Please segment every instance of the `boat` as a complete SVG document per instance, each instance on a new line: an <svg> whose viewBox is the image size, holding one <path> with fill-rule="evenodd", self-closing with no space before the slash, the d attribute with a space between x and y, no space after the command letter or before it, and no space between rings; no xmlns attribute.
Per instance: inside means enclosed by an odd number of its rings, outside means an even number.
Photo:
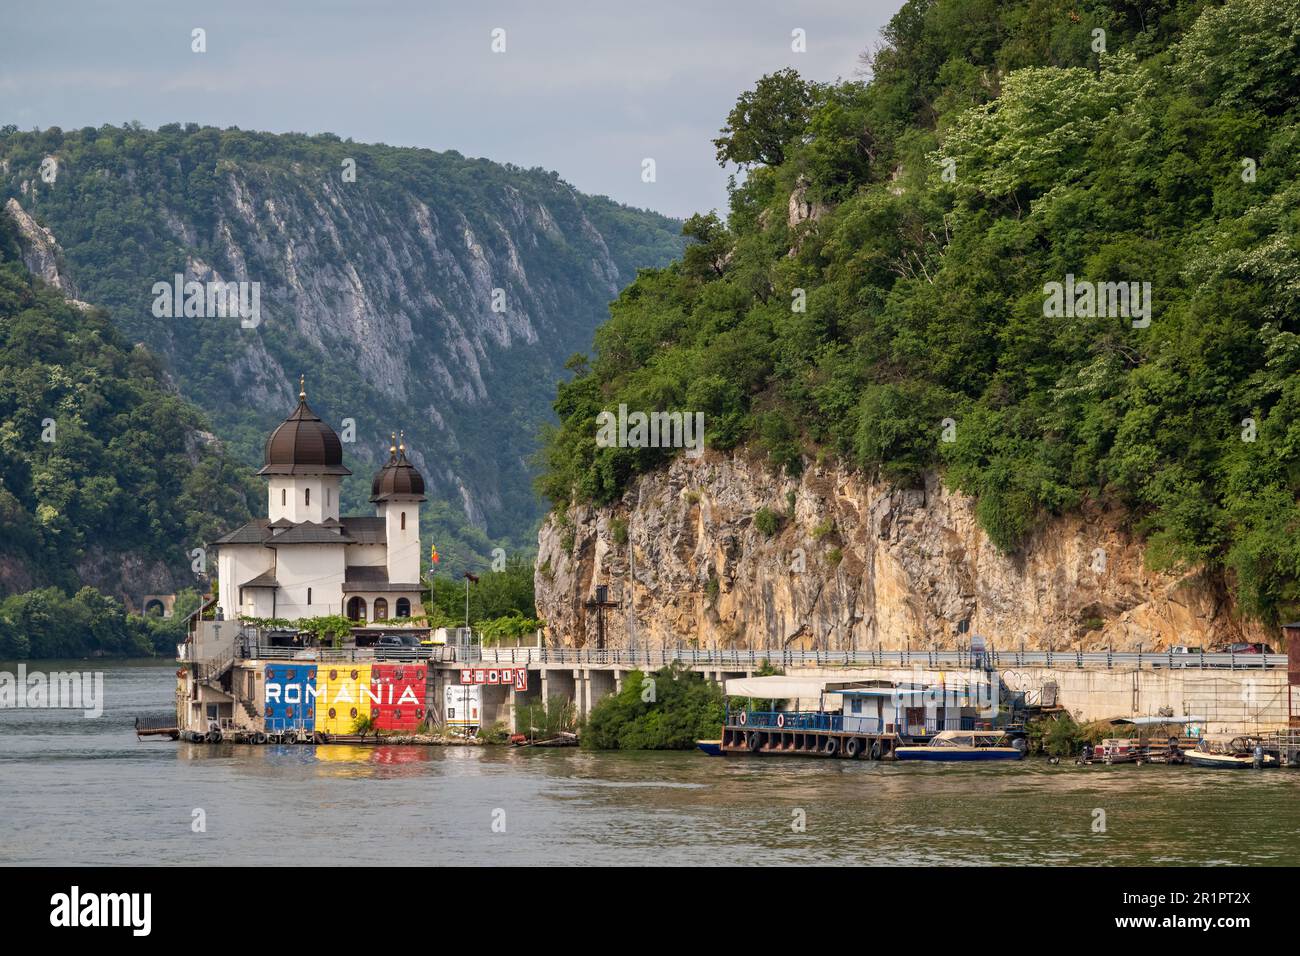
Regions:
<svg viewBox="0 0 1300 956"><path fill-rule="evenodd" d="M1094 759L1099 754L1104 765L1132 762L1141 765L1146 759L1146 745L1140 738L1105 738L1094 753Z"/></svg>
<svg viewBox="0 0 1300 956"><path fill-rule="evenodd" d="M721 739L715 740L707 740L697 741L697 748L708 756L723 756Z"/></svg>
<svg viewBox="0 0 1300 956"><path fill-rule="evenodd" d="M1196 748L1185 753L1187 762L1197 767L1216 768L1253 768L1256 764L1255 748L1258 741L1250 737L1207 736L1201 739ZM1262 747L1258 765L1262 768L1279 766L1277 758L1271 754L1263 753Z"/></svg>
<svg viewBox="0 0 1300 956"><path fill-rule="evenodd" d="M903 746L895 748L894 754L897 760L958 761L1019 760L1024 756L1023 750L1013 745L1007 735L1001 731L944 730L923 746Z"/></svg>
<svg viewBox="0 0 1300 956"><path fill-rule="evenodd" d="M578 736L573 733L561 731L551 737L540 739L522 734L515 734L510 737L510 743L519 747L560 747L579 746Z"/></svg>

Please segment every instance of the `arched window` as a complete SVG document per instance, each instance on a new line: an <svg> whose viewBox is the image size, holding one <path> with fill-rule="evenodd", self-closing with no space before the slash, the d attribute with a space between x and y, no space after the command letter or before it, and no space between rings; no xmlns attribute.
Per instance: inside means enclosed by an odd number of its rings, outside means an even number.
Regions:
<svg viewBox="0 0 1300 956"><path fill-rule="evenodd" d="M388 605L386 599L382 598L376 598L373 605L373 620L378 621L387 619L388 615Z"/></svg>
<svg viewBox="0 0 1300 956"><path fill-rule="evenodd" d="M404 531L406 528L406 513L402 512L400 515L400 529Z"/></svg>
<svg viewBox="0 0 1300 956"><path fill-rule="evenodd" d="M281 502L283 508L287 503L287 489L282 488L282 500Z"/></svg>
<svg viewBox="0 0 1300 956"><path fill-rule="evenodd" d="M310 505L310 487L305 488L305 505L309 507Z"/></svg>
<svg viewBox="0 0 1300 956"><path fill-rule="evenodd" d="M307 590L307 598L306 602L309 607L312 603L312 589L309 587Z"/></svg>
<svg viewBox="0 0 1300 956"><path fill-rule="evenodd" d="M410 600L404 597L397 599L395 607L395 616L398 618L409 618L411 613Z"/></svg>
<svg viewBox="0 0 1300 956"><path fill-rule="evenodd" d="M346 612L349 619L355 621L360 621L364 622L366 619L366 602L364 598L358 597L353 597L348 602Z"/></svg>

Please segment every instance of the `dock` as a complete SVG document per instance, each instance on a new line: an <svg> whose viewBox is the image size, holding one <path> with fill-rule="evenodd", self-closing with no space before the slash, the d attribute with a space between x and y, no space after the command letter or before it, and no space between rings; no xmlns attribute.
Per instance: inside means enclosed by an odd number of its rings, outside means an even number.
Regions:
<svg viewBox="0 0 1300 956"><path fill-rule="evenodd" d="M723 731L721 747L722 754L785 754L847 759L893 760L894 750L900 743L899 734L889 732L869 732L845 728L843 715L820 712L743 711L729 716Z"/></svg>
<svg viewBox="0 0 1300 956"><path fill-rule="evenodd" d="M138 738L154 736L165 736L172 740L178 740L181 735L181 730L177 725L177 721L174 715L170 716L136 716L134 723L135 730Z"/></svg>

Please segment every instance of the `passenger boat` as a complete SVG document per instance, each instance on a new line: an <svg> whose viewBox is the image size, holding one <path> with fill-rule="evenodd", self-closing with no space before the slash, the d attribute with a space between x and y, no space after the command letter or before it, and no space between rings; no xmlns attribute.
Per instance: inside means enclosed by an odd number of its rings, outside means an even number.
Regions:
<svg viewBox="0 0 1300 956"><path fill-rule="evenodd" d="M708 756L723 756L722 749L722 742L719 738L718 740L697 741L697 748Z"/></svg>
<svg viewBox="0 0 1300 956"><path fill-rule="evenodd" d="M1196 748L1185 753L1186 761L1194 766L1212 768L1251 768L1255 766L1255 756L1254 751L1256 743L1252 738L1243 736L1235 737L1216 736L1202 738ZM1260 767L1265 768L1279 766L1277 758L1270 754L1264 752L1260 759Z"/></svg>
<svg viewBox="0 0 1300 956"><path fill-rule="evenodd" d="M894 753L897 760L957 761L1012 760L1021 760L1025 752L1014 745L1003 731L980 731L946 730L937 734L933 739L923 746L903 746L895 748Z"/></svg>

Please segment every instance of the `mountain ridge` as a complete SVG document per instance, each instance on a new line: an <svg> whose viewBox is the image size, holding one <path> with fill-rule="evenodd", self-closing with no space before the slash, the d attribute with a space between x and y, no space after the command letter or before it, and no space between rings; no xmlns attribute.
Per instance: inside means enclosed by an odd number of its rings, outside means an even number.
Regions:
<svg viewBox="0 0 1300 956"><path fill-rule="evenodd" d="M404 428L413 457L429 478L433 499L425 517L441 553L455 564L482 566L493 546L527 550L542 510L531 487L530 461L537 431L549 416L546 400L569 354L585 346L611 300L640 267L664 264L682 247L677 221L580 193L555 174L467 159L457 153L354 143L331 135L266 134L174 124L151 131L128 126L0 133L0 179L4 195L57 243L60 274L78 295L103 306L127 335L162 356L182 395L196 402L242 462L255 466L265 435L291 407L302 372L316 408L337 427L352 419L361 471L377 466L392 431ZM186 282L259 282L262 321L251 330L229 320L179 320L151 315L151 286L180 274ZM348 507L364 509L367 474L344 486Z"/></svg>

